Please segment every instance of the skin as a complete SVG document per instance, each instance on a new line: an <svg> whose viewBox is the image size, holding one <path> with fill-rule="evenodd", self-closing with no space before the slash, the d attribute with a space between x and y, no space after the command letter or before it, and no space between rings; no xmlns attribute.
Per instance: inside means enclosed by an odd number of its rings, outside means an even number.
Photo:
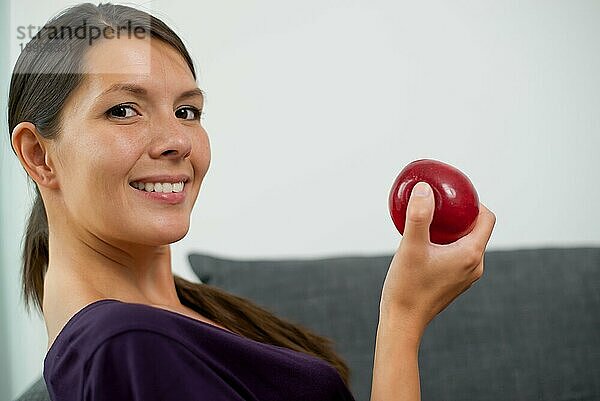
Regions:
<svg viewBox="0 0 600 401"><path fill-rule="evenodd" d="M198 87L185 61L176 50L158 40L131 38L102 40L92 46L85 56L86 79L67 100L62 117L62 130L56 140L45 140L30 122L21 122L13 131L12 142L24 167L37 184L47 211L49 227L49 264L44 285L43 309L49 338L49 347L68 319L87 304L100 299L113 299L156 306L188 315L209 323L214 323L181 304L177 296L172 273L170 244L183 238L188 233L191 212L205 175L209 168L211 155L208 136L194 110L185 111L183 106L204 107L202 94L176 101L179 94ZM128 184L134 179L150 175L187 173L191 178L186 184L187 197L182 204L172 205L145 199ZM123 90L99 97L112 83L134 83L148 90L147 98ZM110 108L123 103L132 104L132 108L114 110L109 117L105 114ZM119 73L109 73L113 65L119 65Z"/></svg>
<svg viewBox="0 0 600 401"><path fill-rule="evenodd" d="M86 305L96 300L108 298L165 308L215 324L182 306L177 297L172 274L169 244L183 238L189 229L190 214L210 164L210 147L207 134L199 122L177 118L175 111L187 104L202 109L202 99L198 97L181 102L174 101L182 92L195 88L197 84L179 53L160 42L137 39L113 39L94 44L86 58L88 78L69 99L65 109L62 132L58 140L44 140L29 122L20 123L13 132L12 143L24 167L37 184L45 204L49 222L50 261L44 287L44 313L49 335L49 346L69 318ZM371 401L420 400L418 350L425 328L433 318L482 276L484 252L495 223L495 215L482 204L475 228L470 234L451 244L437 245L430 242L428 229L433 217L434 201L430 190L428 196L415 197L415 189L408 205L405 233L388 270L382 293L374 362ZM187 184L188 196L183 204L169 205L144 200L128 185L132 179L161 173L188 173L192 179ZM138 99L127 93L116 93L96 104L95 97L115 82L137 83L149 92L148 99ZM107 118L104 113L112 107L125 102L137 102L132 117L124 121ZM120 74L106 74L114 65L122 66Z"/></svg>

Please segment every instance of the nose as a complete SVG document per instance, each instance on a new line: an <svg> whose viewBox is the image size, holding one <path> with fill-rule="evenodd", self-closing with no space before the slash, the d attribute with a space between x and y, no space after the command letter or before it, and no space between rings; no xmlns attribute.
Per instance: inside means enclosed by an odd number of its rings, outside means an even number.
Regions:
<svg viewBox="0 0 600 401"><path fill-rule="evenodd" d="M174 116L157 121L150 126L153 133L153 144L151 148L150 154L152 158L184 159L189 157L191 153L192 143L190 128L182 126L181 121Z"/></svg>

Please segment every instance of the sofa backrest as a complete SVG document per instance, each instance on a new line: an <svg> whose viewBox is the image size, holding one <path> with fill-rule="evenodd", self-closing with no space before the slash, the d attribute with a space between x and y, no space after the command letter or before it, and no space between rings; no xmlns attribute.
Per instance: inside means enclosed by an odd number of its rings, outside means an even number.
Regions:
<svg viewBox="0 0 600 401"><path fill-rule="evenodd" d="M431 322L424 335L419 356L423 400L462 400L600 400L600 248L561 248L499 251L486 251L484 276ZM351 389L358 401L369 401L375 340L381 291L392 255L350 256L319 259L277 260L234 260L192 253L188 258L195 273L203 282L252 300L276 314L300 324L334 340L337 350L351 368Z"/></svg>

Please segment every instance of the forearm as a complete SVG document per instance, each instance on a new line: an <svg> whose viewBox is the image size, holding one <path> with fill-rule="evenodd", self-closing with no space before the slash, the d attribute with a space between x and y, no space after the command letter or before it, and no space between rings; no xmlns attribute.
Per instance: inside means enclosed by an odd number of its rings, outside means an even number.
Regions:
<svg viewBox="0 0 600 401"><path fill-rule="evenodd" d="M371 397L370 401L420 401L420 383L418 363L418 354L422 332L418 326L403 318L403 316L393 311L381 309L376 339Z"/></svg>

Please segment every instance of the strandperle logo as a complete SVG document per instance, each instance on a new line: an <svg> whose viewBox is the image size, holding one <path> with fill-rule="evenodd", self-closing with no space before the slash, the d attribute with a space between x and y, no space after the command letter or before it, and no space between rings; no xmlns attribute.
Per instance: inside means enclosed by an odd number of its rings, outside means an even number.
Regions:
<svg viewBox="0 0 600 401"><path fill-rule="evenodd" d="M152 49L150 43L151 22L150 18L142 20L126 20L119 26L108 26L89 23L90 17L76 21L48 23L41 27L30 24L15 25L16 29L17 46L13 48L18 57L26 57L45 61L25 63L18 66L18 73L50 73L47 65L53 65L52 74L75 73L72 69L59 69L61 60L65 60L74 54L80 54L81 47L92 46L105 40L118 39L142 39L143 48L138 48L138 57L141 61L141 65L146 67L146 73L150 73L150 64ZM103 63L87 68L84 64L78 65L78 73L87 73L91 70L95 73L122 73L122 66L116 63Z"/></svg>
<svg viewBox="0 0 600 401"><path fill-rule="evenodd" d="M86 40L89 45L92 45L94 41L102 38L107 39L118 39L124 37L130 38L135 37L141 39L145 37L147 28L137 23L136 26L132 26L132 22L128 21L124 26L119 26L115 29L109 26L101 27L87 25L87 20L84 19L80 25L75 27L69 26L48 26L38 27L31 25L17 27L17 39L21 41L19 44L21 51L26 50L36 50L29 46L35 47L32 43L25 43L35 38L45 35L56 43L64 46L74 39L82 41Z"/></svg>

